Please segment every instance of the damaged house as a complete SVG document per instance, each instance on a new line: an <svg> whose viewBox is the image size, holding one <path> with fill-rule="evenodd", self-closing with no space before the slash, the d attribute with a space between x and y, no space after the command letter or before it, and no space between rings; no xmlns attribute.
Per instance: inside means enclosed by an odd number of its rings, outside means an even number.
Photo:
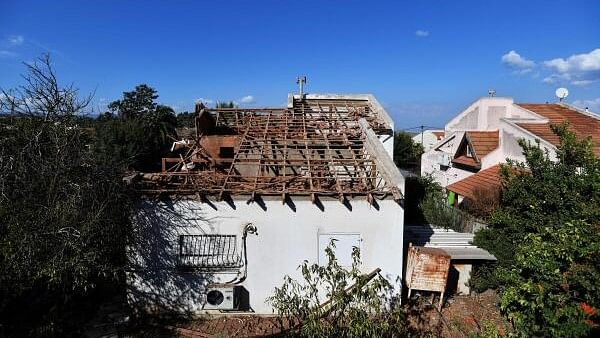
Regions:
<svg viewBox="0 0 600 338"><path fill-rule="evenodd" d="M300 280L299 265L304 261L325 263L325 247L334 239L339 265L350 266L352 247L359 247L364 273L381 267L381 275L399 287L398 278L402 275L403 209L404 178L393 163L393 121L372 95L289 95L287 107L274 109L239 108L209 109L200 104L196 105L196 132L194 136L174 143L170 157L163 159L161 172L139 173L134 186L142 195L134 215L135 239L128 252L131 267L128 273L129 301L148 309L164 307L194 313L217 311L250 312L269 315L274 311L266 301L275 287L281 285L285 274Z"/></svg>

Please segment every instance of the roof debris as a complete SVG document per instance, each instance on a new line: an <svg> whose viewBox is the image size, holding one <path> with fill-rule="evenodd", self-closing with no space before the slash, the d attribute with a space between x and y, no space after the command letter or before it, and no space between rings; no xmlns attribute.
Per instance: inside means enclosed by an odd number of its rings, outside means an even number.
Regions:
<svg viewBox="0 0 600 338"><path fill-rule="evenodd" d="M402 199L400 183L401 175L395 167L387 164L392 160L379 141L378 136L392 137L393 131L387 115L378 104L374 104L368 95L362 96L317 95L302 97L292 97L288 108L243 108L209 109L200 104L196 106L196 134L193 139L179 141L173 145L173 157L163 158L162 172L144 174L138 188L142 193L151 194L216 195L219 201L229 195L250 195L250 202L262 195L279 195L284 203L289 195L307 195L314 203L319 195L336 197L344 203L347 196L364 195L372 204L375 197L380 198L391 196L396 200Z"/></svg>

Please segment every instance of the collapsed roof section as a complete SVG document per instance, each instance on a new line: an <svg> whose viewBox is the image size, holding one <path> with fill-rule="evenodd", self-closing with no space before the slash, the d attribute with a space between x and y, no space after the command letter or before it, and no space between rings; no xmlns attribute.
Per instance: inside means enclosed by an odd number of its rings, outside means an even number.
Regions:
<svg viewBox="0 0 600 338"><path fill-rule="evenodd" d="M347 196L364 195L370 203L374 203L376 198L391 196L396 200L401 200L405 181L379 139L381 135L393 136L393 123L385 111L371 95L314 95L290 96L287 108L252 108L209 109L200 104L196 108L196 136L192 139L176 142L173 147L173 157L163 159L162 171L158 173L145 173L137 188L146 195L159 193L208 196L213 194L220 200L233 195L250 195L250 201L265 195L279 195L284 202L289 195L306 195L315 203L319 196L333 196L345 203Z"/></svg>

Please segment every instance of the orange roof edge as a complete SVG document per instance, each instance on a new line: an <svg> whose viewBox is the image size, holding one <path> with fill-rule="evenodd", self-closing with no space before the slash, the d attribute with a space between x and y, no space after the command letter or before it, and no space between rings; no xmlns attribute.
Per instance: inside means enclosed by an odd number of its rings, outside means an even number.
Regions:
<svg viewBox="0 0 600 338"><path fill-rule="evenodd" d="M474 198L474 193L475 189L500 188L501 186L501 164L498 164L480 171L462 180L456 182L448 186L447 190L454 192L459 195L469 198Z"/></svg>

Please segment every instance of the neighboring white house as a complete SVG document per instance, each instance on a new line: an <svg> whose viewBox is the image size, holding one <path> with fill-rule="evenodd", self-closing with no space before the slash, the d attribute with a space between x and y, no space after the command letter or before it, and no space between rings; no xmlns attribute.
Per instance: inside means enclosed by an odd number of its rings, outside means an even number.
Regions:
<svg viewBox="0 0 600 338"><path fill-rule="evenodd" d="M474 191L480 188L499 186L499 164L506 162L507 158L519 161L524 161L522 150L518 143L519 138L532 142L539 141L542 148L548 150L551 158L556 158L556 147L560 141L550 128L551 124L569 123L569 128L579 137L591 136L596 154L600 157L600 117L586 110L582 110L564 103L544 104L515 104L512 98L486 97L476 101L445 125L445 137L430 150L424 153L421 160L421 170L423 175L429 174L440 184L448 189L451 202L458 203L466 196L473 197Z"/></svg>
<svg viewBox="0 0 600 338"><path fill-rule="evenodd" d="M173 157L163 159L162 172L140 174L135 186L143 196L134 217L135 239L128 252L130 263L128 300L136 306L164 308L196 313L222 311L270 314L274 311L266 300L283 281L285 275L301 280L298 266L304 261L324 263L324 249L332 238L337 240L336 256L342 265L350 265L352 247L359 247L365 273L381 267L382 275L394 285L402 274L403 210L404 179L392 161L394 122L372 95L309 95L289 96L288 107L277 109L208 109L199 104L197 108L197 137L178 143Z"/></svg>
<svg viewBox="0 0 600 338"><path fill-rule="evenodd" d="M445 133L444 130L425 130L412 137L413 142L417 143L422 145L425 152L429 151L431 148L444 138Z"/></svg>

